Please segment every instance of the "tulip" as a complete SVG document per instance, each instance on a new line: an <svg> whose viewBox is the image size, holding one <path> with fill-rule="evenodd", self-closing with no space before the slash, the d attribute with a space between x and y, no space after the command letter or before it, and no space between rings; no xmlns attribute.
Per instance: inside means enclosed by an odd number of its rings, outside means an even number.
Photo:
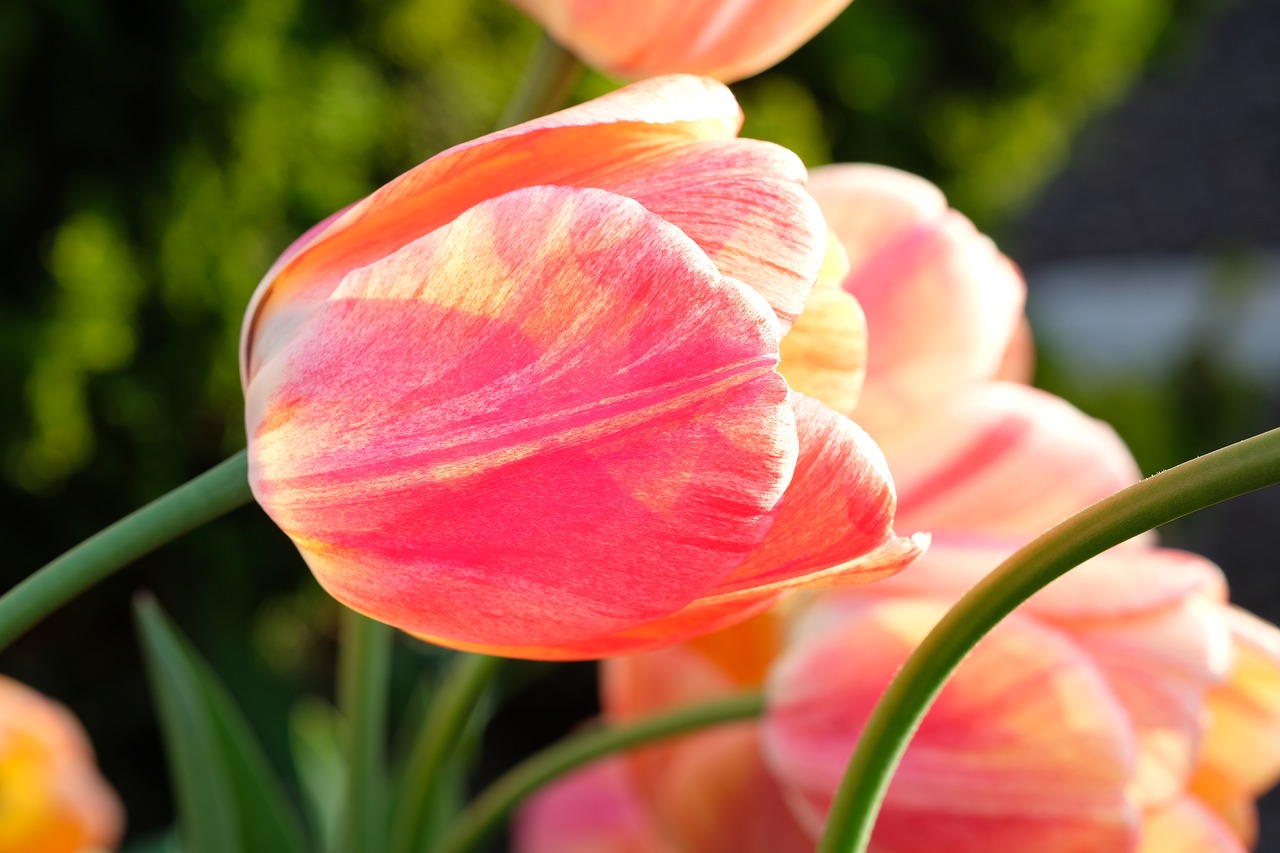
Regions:
<svg viewBox="0 0 1280 853"><path fill-rule="evenodd" d="M887 454L899 493L897 523L933 532L931 550L905 572L856 590L796 598L750 621L660 651L603 662L602 697L607 718L624 722L768 683L769 708L764 724L737 724L629 754L611 796L625 799L672 850L699 853L738 851L810 852L859 731L894 672L946 608L1015 548L1055 521L1137 480L1138 468L1114 431L1053 397L1010 380L1027 375L1031 356L1016 270L923 180L880 167L835 167L815 172L813 186L849 257L838 288L822 281L783 344L782 371L792 384L869 424ZM908 750L872 839L876 851L1128 850L1215 853L1240 850L1253 831L1253 800L1280 776L1280 631L1230 606L1219 569L1196 555L1158 547L1145 535L1080 567L1031 599L963 663ZM592 853L622 853L626 848L601 843ZM858 324L841 294L861 307Z"/></svg>
<svg viewBox="0 0 1280 853"><path fill-rule="evenodd" d="M851 420L790 389L776 369L781 336L800 312L827 253L825 225L802 185L805 170L793 154L774 145L735 138L742 116L728 89L704 78L674 77L646 81L589 103L446 150L311 230L277 261L253 296L243 326L241 355L252 489L259 503L294 542L320 583L346 606L435 643L508 656L570 660L655 648L744 619L772 604L787 588L818 582L858 582L890 575L919 554L923 541L893 534L894 490L877 448Z"/></svg>
<svg viewBox="0 0 1280 853"><path fill-rule="evenodd" d="M642 4L620 0L511 0L514 4L548 30L551 36L591 66L617 78L634 79L679 72L703 75L728 82L751 76L781 61L833 20L851 0L654 0Z"/></svg>
<svg viewBox="0 0 1280 853"><path fill-rule="evenodd" d="M79 853L83 851L114 849L123 831L123 813L116 795L98 773L88 739L77 721L64 707L16 681L0 676L0 849L10 853Z"/></svg>
<svg viewBox="0 0 1280 853"><path fill-rule="evenodd" d="M1149 547L1124 546L1101 555L1035 596L984 640L944 689L906 753L888 793L874 836L877 849L897 852L933 849L945 839L949 850L1132 850L1148 831L1143 820L1154 821L1154 834L1188 793L1202 755L1208 692L1234 668L1224 584L1215 566L1191 554ZM761 734L766 760L804 823L817 833L856 740L888 680L963 588L991 565L960 549L930 553L931 566L909 584L888 585L872 595L832 595L807 611L795 627L795 640L770 672L770 709ZM1280 736L1274 718L1269 727L1252 729L1256 749ZM1269 679L1280 679L1280 657L1269 661Z"/></svg>

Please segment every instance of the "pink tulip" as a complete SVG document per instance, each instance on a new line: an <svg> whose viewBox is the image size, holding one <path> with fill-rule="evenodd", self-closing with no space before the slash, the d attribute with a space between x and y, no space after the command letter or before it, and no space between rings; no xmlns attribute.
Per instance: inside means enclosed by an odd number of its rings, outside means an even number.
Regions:
<svg viewBox="0 0 1280 853"><path fill-rule="evenodd" d="M1226 677L1232 665L1222 579L1214 566L1187 553L1131 546L1111 551L1043 591L993 632L955 674L914 739L890 789L875 835L878 849L895 852L931 849L946 837L950 851L1131 850L1141 836L1142 814L1166 808L1187 792L1201 755L1207 692ZM957 589L981 576L983 563L964 547L930 553L931 568L913 584L878 587L875 594L830 596L807 612L794 630L796 639L770 675L771 706L763 734L767 761L813 831L817 832L856 738L890 676L953 600ZM1261 743L1280 734L1276 728L1256 732Z"/></svg>
<svg viewBox="0 0 1280 853"><path fill-rule="evenodd" d="M640 83L594 101L445 151L311 230L280 258L254 294L244 323L242 354L251 483L257 500L294 542L321 584L345 605L441 645L527 658L585 658L658 647L732 623L768 606L787 588L817 582L870 580L891 574L918 554L922 543L893 534L894 491L877 448L852 421L789 389L776 368L780 338L802 308L822 262L827 231L803 187L804 168L790 151L735 137L742 115L727 89L706 79L674 77Z"/></svg>
<svg viewBox="0 0 1280 853"><path fill-rule="evenodd" d="M699 74L730 82L758 73L785 58L817 33L849 5L850 0L651 0L641 3L618 0L510 0L549 31L551 35L589 65L624 80L678 72Z"/></svg>
<svg viewBox="0 0 1280 853"><path fill-rule="evenodd" d="M118 798L97 771L90 743L78 722L64 707L19 683L0 675L0 849L10 853L80 853L91 850L113 850L123 832L123 813Z"/></svg>

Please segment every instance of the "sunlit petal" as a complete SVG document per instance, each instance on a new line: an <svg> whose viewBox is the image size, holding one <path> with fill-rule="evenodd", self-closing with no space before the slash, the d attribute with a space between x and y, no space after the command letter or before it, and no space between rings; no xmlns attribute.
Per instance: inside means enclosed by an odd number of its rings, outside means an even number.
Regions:
<svg viewBox="0 0 1280 853"><path fill-rule="evenodd" d="M795 462L795 426L785 384L775 371L778 324L759 295L722 275L687 237L634 202L602 191L545 187L518 191L476 206L446 227L347 277L286 351L263 367L247 394L252 484L259 501L297 544L318 578L336 597L363 612L410 631L476 645L557 645L625 629L670 614L708 591L744 559L766 534Z"/></svg>

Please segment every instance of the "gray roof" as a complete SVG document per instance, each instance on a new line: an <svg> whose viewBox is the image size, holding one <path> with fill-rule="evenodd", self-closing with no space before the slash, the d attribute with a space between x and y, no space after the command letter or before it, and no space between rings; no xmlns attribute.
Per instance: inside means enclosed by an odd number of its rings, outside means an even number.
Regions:
<svg viewBox="0 0 1280 853"><path fill-rule="evenodd" d="M1197 252L1280 245L1280 3L1275 0L1236 0L1220 9L1177 57L1146 76L1119 105L1077 141L1071 163L1032 205L1006 245L1027 266L1086 256Z"/></svg>

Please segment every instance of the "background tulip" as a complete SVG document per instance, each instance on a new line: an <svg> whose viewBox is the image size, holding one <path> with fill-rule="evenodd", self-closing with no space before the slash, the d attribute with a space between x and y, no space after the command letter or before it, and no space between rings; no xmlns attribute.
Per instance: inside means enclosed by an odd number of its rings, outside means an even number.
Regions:
<svg viewBox="0 0 1280 853"><path fill-rule="evenodd" d="M661 0L640 4L614 0L512 0L513 4L539 22L557 40L588 64L616 77L632 79L677 72L700 74L729 82L755 74L780 61L813 36L850 4L850 0L744 0Z"/></svg>
<svg viewBox="0 0 1280 853"><path fill-rule="evenodd" d="M734 138L742 116L728 91L712 81L676 76L638 84L592 102L446 151L312 230L282 256L255 293L245 320L242 348L251 483L258 501L294 541L320 582L340 601L366 614L443 645L525 657L592 657L660 646L739 620L767 606L786 588L818 581L873 579L891 574L919 553L920 543L893 534L894 491L879 452L858 426L820 403L790 391L777 370L779 339L802 309L825 255L826 231L795 156L777 146Z"/></svg>
<svg viewBox="0 0 1280 853"><path fill-rule="evenodd" d="M64 707L17 682L0 675L0 848L8 853L80 853L84 851L114 849L123 831L123 812L115 794L99 774L88 739L77 721Z"/></svg>

